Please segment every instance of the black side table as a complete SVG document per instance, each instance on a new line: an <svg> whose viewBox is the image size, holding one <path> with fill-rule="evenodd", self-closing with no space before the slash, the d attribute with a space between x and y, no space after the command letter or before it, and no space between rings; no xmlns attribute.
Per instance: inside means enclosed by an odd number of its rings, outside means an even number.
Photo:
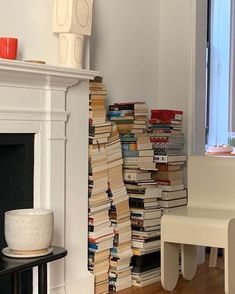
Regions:
<svg viewBox="0 0 235 294"><path fill-rule="evenodd" d="M0 276L9 275L9 273L12 277L12 294L21 294L21 272L28 269L38 266L38 294L47 294L47 263L64 257L67 255L67 251L63 247L52 246L54 249L52 253L48 255L40 257L26 258L13 258L7 257L2 254L0 256Z"/></svg>

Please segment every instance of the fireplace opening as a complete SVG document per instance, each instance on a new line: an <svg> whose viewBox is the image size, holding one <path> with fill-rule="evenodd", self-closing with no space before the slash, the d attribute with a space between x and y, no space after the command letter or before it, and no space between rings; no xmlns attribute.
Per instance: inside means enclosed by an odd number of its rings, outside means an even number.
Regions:
<svg viewBox="0 0 235 294"><path fill-rule="evenodd" d="M33 206L33 184L34 152L34 134L0 134L0 250L7 246L4 236L4 213L9 210L15 209L32 208ZM32 271L30 270L22 273L22 293L27 294L32 294ZM10 277L5 277L0 279L0 293L9 294L11 293L11 281Z"/></svg>

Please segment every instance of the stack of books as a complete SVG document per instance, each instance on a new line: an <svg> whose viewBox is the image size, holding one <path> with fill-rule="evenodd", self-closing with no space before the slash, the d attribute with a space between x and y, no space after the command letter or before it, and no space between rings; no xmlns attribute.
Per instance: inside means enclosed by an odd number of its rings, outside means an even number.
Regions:
<svg viewBox="0 0 235 294"><path fill-rule="evenodd" d="M96 116L90 116L89 133L89 182L88 199L89 203L88 238L88 268L95 276L95 294L99 294L108 293L109 289L109 282L108 275L109 263L110 249L113 245L114 230L112 226L109 218L110 200L107 193L108 187L108 170L107 147L108 138L109 138L112 126L110 122L105 122L105 112L103 108L102 116L99 109L103 107L104 94L97 105L93 103L93 94L96 89L104 89L104 85L100 82L90 82L90 112ZM98 108L99 118L95 114Z"/></svg>
<svg viewBox="0 0 235 294"><path fill-rule="evenodd" d="M122 145L122 151L124 163L123 166L123 176L129 198L129 202L131 210L132 238L132 250L134 255L132 259L132 282L134 285L141 286L159 281L160 273L159 269L160 259L159 251L160 247L160 228L161 210L159 206L158 200L161 196L162 190L156 186L156 182L152 177L152 171L156 171L156 165L154 161L154 151L147 129L148 110L146 104L144 103L128 103L114 104L109 107L109 118L117 123L117 128L120 133L120 137ZM150 265L150 261L152 257L156 258Z"/></svg>
<svg viewBox="0 0 235 294"><path fill-rule="evenodd" d="M147 133L139 134L134 134L130 133L132 134L124 134L120 135L121 140L122 144L122 148L124 164L124 168L130 169L139 170L139 172L145 170L154 170L155 168L155 164L153 159L154 153L153 147L148 134Z"/></svg>
<svg viewBox="0 0 235 294"><path fill-rule="evenodd" d="M133 254L132 263L133 267L132 272L132 284L141 287L156 282L160 280L160 256L159 252L160 248L160 234L161 210L159 203L159 198L161 198L162 190L156 187L156 183L151 185L150 180L146 180L146 184L142 181L126 181L126 185L129 196L131 211L132 237L132 246Z"/></svg>
<svg viewBox="0 0 235 294"><path fill-rule="evenodd" d="M131 232L130 213L128 197L123 180L122 171L122 166L123 162L121 145L119 135L115 124L113 123L111 135L108 142L107 149L108 170L109 176L109 190L108 190L111 202L110 217L111 223L114 229L115 234L114 238L113 247L111 248L109 276L109 289L113 291L118 291L127 288L131 286L131 266L130 266L132 254L131 245Z"/></svg>
<svg viewBox="0 0 235 294"><path fill-rule="evenodd" d="M102 78L100 77L95 77L95 79L89 83L89 117L90 123L95 124L101 124L105 123L106 119L106 100L107 92L105 86L102 82Z"/></svg>
<svg viewBox="0 0 235 294"><path fill-rule="evenodd" d="M155 179L159 187L163 189L162 198L159 202L159 205L165 210L169 210L175 207L187 205L187 191L184 187L184 178L183 168L186 161L187 157L183 151L184 143L184 135L182 131L182 124L183 112L180 110L159 109L151 111L150 127L151 133L150 135L154 150L154 158L158 172L153 172L152 178Z"/></svg>
<svg viewBox="0 0 235 294"><path fill-rule="evenodd" d="M139 134L144 133L146 129L147 121L148 110L145 102L128 102L126 103L116 103L112 105L109 106L109 111L108 115L110 120L116 122L119 134L128 134L132 133Z"/></svg>

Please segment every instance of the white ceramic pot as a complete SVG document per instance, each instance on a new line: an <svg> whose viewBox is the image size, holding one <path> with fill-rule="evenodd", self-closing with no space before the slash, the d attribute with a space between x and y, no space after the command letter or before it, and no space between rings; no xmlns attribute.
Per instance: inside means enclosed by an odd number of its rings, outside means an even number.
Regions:
<svg viewBox="0 0 235 294"><path fill-rule="evenodd" d="M25 252L38 252L47 250L51 245L53 237L53 232L54 222L53 211L48 209L22 209L7 211L5 214L5 237L7 244L10 249L14 251Z"/></svg>

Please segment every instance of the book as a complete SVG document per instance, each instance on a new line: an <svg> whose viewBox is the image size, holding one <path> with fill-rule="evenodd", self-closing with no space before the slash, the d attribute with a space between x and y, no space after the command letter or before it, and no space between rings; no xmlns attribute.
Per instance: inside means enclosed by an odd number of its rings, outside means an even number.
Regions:
<svg viewBox="0 0 235 294"><path fill-rule="evenodd" d="M162 194L162 199L160 200L172 200L180 198L184 198L187 197L187 189L181 189L183 190L169 191L163 191Z"/></svg>
<svg viewBox="0 0 235 294"><path fill-rule="evenodd" d="M160 236L160 229L158 229L156 230L146 231L132 230L133 237L138 238L138 237L141 238L148 238L158 236Z"/></svg>
<svg viewBox="0 0 235 294"><path fill-rule="evenodd" d="M132 207L131 212L131 217L135 218L136 219L147 219L160 218L162 214L161 211L161 209L151 209L147 210L143 209L133 209Z"/></svg>
<svg viewBox="0 0 235 294"><path fill-rule="evenodd" d="M102 124L90 125L89 126L89 135L91 135L91 136L95 134L106 133L110 133L111 131L111 124L110 122L106 122Z"/></svg>
<svg viewBox="0 0 235 294"><path fill-rule="evenodd" d="M89 223L93 225L107 221L108 217L108 211L106 210L102 211L100 211L93 213L89 213Z"/></svg>
<svg viewBox="0 0 235 294"><path fill-rule="evenodd" d="M144 287L152 284L155 283L159 282L161 279L160 274L160 270L158 270L158 274L155 275L157 276L149 277L150 278L145 278L145 280L135 280L132 274L132 286L140 287Z"/></svg>
<svg viewBox="0 0 235 294"><path fill-rule="evenodd" d="M103 221L105 222L98 224L100 225L94 225L88 222L88 232L98 232L104 229L111 227L111 222L110 220L108 221Z"/></svg>
<svg viewBox="0 0 235 294"><path fill-rule="evenodd" d="M150 136L150 141L153 143L176 143L180 144L184 143L184 136L183 134L179 134L163 133L151 133Z"/></svg>
<svg viewBox="0 0 235 294"><path fill-rule="evenodd" d="M163 193L165 191L176 191L184 189L184 185L183 183L179 184L172 185L164 183L165 184L160 184L159 182L158 187L162 189Z"/></svg>
<svg viewBox="0 0 235 294"><path fill-rule="evenodd" d="M139 156L154 156L154 150L152 149L148 149L144 150L139 150Z"/></svg>
<svg viewBox="0 0 235 294"><path fill-rule="evenodd" d="M101 203L103 204L95 205L89 205L89 210L88 208L89 213L93 213L101 211L108 211L110 207L110 203L109 200L106 202Z"/></svg>
<svg viewBox="0 0 235 294"><path fill-rule="evenodd" d="M150 124L172 124L181 125L182 123L182 117L179 119L170 119L172 118L167 119L155 118L151 118L149 121Z"/></svg>
<svg viewBox="0 0 235 294"><path fill-rule="evenodd" d="M136 272L132 272L132 282L133 280L139 283L143 282L148 281L148 280L153 278L156 277L160 278L160 267L156 268L153 268L155 269L145 271L140 273ZM140 286L139 284L138 286Z"/></svg>
<svg viewBox="0 0 235 294"><path fill-rule="evenodd" d="M110 226L109 228L107 225L107 227L97 231L90 232L88 233L89 237L89 238L96 239L103 237L101 236L106 236L110 234L113 234L114 230L113 227Z"/></svg>
<svg viewBox="0 0 235 294"><path fill-rule="evenodd" d="M92 273L96 275L97 273L102 274L108 271L109 265L109 261L110 260L106 259L99 262L88 262L88 268Z"/></svg>
<svg viewBox="0 0 235 294"><path fill-rule="evenodd" d="M178 199L166 200L159 200L159 205L163 208L171 208L180 206L184 206L187 205L187 197Z"/></svg>
<svg viewBox="0 0 235 294"><path fill-rule="evenodd" d="M109 285L108 281L106 282L107 281L100 283L99 283L95 285L94 294L101 294L108 293L109 291Z"/></svg>
<svg viewBox="0 0 235 294"><path fill-rule="evenodd" d="M103 273L101 274L95 275L94 279L95 281L95 285L100 283L103 282L108 282L108 273Z"/></svg>
<svg viewBox="0 0 235 294"><path fill-rule="evenodd" d="M174 155L155 155L154 158L155 162L160 163L165 163L176 162L181 161L179 162L185 161L187 160L187 156L184 154L176 154Z"/></svg>
<svg viewBox="0 0 235 294"><path fill-rule="evenodd" d="M129 204L131 208L138 208L142 209L144 208L146 209L157 208L159 204L158 205L158 200L155 198L150 198L149 197L150 201L145 198L146 199L137 198L133 198L132 195L128 195L130 196L129 200Z"/></svg>
<svg viewBox="0 0 235 294"><path fill-rule="evenodd" d="M163 109L158 109L156 110L151 110L151 119L156 119L156 118L165 120L172 119L182 120L183 112L182 110Z"/></svg>
<svg viewBox="0 0 235 294"><path fill-rule="evenodd" d="M177 171L182 169L182 162L180 162L180 164L176 164L174 165L170 163L166 164L162 163L158 164L156 164L156 169L157 167L158 171Z"/></svg>
<svg viewBox="0 0 235 294"><path fill-rule="evenodd" d="M88 260L90 264L96 262L98 262L104 260L109 259L109 255L110 253L109 249L104 250L99 252L96 252L88 250Z"/></svg>
<svg viewBox="0 0 235 294"><path fill-rule="evenodd" d="M111 238L113 241L114 234L112 229L112 233L107 233L106 235L102 235L98 237L92 237L88 236L88 239L89 243L93 243L98 244L103 241L108 240Z"/></svg>
<svg viewBox="0 0 235 294"><path fill-rule="evenodd" d="M142 227L146 227L160 225L161 221L161 217L157 218L149 219L142 219L131 217L131 224L135 227L137 226Z"/></svg>
<svg viewBox="0 0 235 294"><path fill-rule="evenodd" d="M156 179L156 182L159 188L159 186L163 187L162 186L164 187L164 185L167 186L172 186L181 185L183 184L183 180L181 179L164 180L160 180ZM154 178L154 175L153 176ZM164 191L164 188L163 189Z"/></svg>
<svg viewBox="0 0 235 294"><path fill-rule="evenodd" d="M123 151L128 150L133 150L131 151L136 150L137 150L137 146L136 142L125 142L127 143L122 143L122 149Z"/></svg>
<svg viewBox="0 0 235 294"><path fill-rule="evenodd" d="M132 247L135 247L145 249L155 248L156 249L160 247L160 240L153 240L155 241L146 242L136 241L132 241ZM133 270L137 270L134 268L133 266ZM142 268L141 270L143 270ZM148 268L149 270L149 267Z"/></svg>
<svg viewBox="0 0 235 294"><path fill-rule="evenodd" d="M149 172L140 171L138 170L124 169L123 176L124 181L136 182L142 180L146 180L151 179L151 173Z"/></svg>
<svg viewBox="0 0 235 294"><path fill-rule="evenodd" d="M90 88L89 94L91 95L95 94L93 95L106 95L107 93L108 92L104 89L94 89Z"/></svg>
<svg viewBox="0 0 235 294"><path fill-rule="evenodd" d="M153 179L158 180L175 180L182 179L183 177L183 171L181 170L177 170L179 171L159 171L155 173L152 174Z"/></svg>
<svg viewBox="0 0 235 294"><path fill-rule="evenodd" d="M155 225L157 226L142 227L136 226L132 226L132 231L148 232L158 230L160 230L160 225Z"/></svg>
<svg viewBox="0 0 235 294"><path fill-rule="evenodd" d="M111 105L109 105L109 109L110 111L121 110L133 110L134 112L134 106L135 102L124 102L122 103L115 103Z"/></svg>
<svg viewBox="0 0 235 294"><path fill-rule="evenodd" d="M88 245L88 249L91 251L98 251L96 252L104 250L109 249L113 246L113 237L110 238L102 241L101 241L98 243L90 243L89 241Z"/></svg>
<svg viewBox="0 0 235 294"><path fill-rule="evenodd" d="M124 157L138 157L139 155L139 151L137 150L122 150L122 153Z"/></svg>
<svg viewBox="0 0 235 294"><path fill-rule="evenodd" d="M121 278L127 276L131 274L131 271L132 267L130 266L126 268L117 272L109 272L109 277L111 278L118 279L116 278Z"/></svg>
<svg viewBox="0 0 235 294"><path fill-rule="evenodd" d="M142 270L145 269L147 267L152 266L155 268L159 268L160 266L160 252L159 250L155 250L157 251L147 254L146 254L142 256L138 256L134 255L132 259L132 264L134 268L138 268L142 269L140 271L138 270L137 272L142 272L147 270ZM136 272L136 271L133 270L133 272Z"/></svg>
<svg viewBox="0 0 235 294"><path fill-rule="evenodd" d="M139 142L141 143L137 142L137 149L140 150L151 150L152 148L153 147L151 142L143 143ZM150 139L149 140L150 142Z"/></svg>

